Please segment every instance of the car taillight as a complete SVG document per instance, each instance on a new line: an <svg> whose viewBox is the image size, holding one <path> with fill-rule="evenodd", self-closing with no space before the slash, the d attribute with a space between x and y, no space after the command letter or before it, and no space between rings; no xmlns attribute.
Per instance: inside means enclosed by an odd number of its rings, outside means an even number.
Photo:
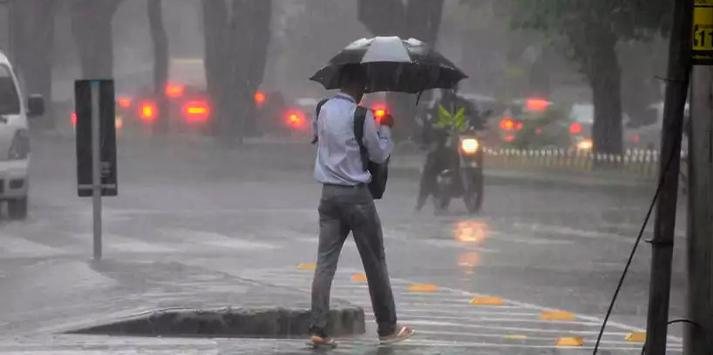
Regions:
<svg viewBox="0 0 713 355"><path fill-rule="evenodd" d="M132 101L131 98L124 96L118 96L116 100L117 106L122 109L127 109L131 107L131 106Z"/></svg>
<svg viewBox="0 0 713 355"><path fill-rule="evenodd" d="M541 98L530 98L526 100L525 104L525 108L527 111L534 112L541 112L545 111L549 108L552 103L551 102Z"/></svg>
<svg viewBox="0 0 713 355"><path fill-rule="evenodd" d="M116 116L115 119L115 127L117 130L121 130L123 127L123 118L120 116Z"/></svg>
<svg viewBox="0 0 713 355"><path fill-rule="evenodd" d="M297 130L303 130L306 126L306 121L304 113L300 111L288 111L286 117L286 124L290 127Z"/></svg>
<svg viewBox="0 0 713 355"><path fill-rule="evenodd" d="M267 97L265 93L259 90L255 92L254 97L254 101L256 105L258 108L263 106L266 101Z"/></svg>
<svg viewBox="0 0 713 355"><path fill-rule="evenodd" d="M30 152L30 142L28 133L26 129L21 129L16 132L9 150L8 155L8 160L19 160L26 159Z"/></svg>
<svg viewBox="0 0 713 355"><path fill-rule="evenodd" d="M582 133L583 129L582 124L578 122L574 122L570 125L569 130L570 134L573 135L578 135Z"/></svg>
<svg viewBox="0 0 713 355"><path fill-rule="evenodd" d="M72 125L72 126L76 126L77 122L77 116L76 112L72 112L70 116L70 121Z"/></svg>
<svg viewBox="0 0 713 355"><path fill-rule="evenodd" d="M166 97L174 99L182 97L185 91L185 85L181 84L173 83L167 83L164 92Z"/></svg>
<svg viewBox="0 0 713 355"><path fill-rule="evenodd" d="M473 138L465 138L461 140L461 149L463 153L468 154L475 154L477 151L479 147L479 143L477 139Z"/></svg>
<svg viewBox="0 0 713 355"><path fill-rule="evenodd" d="M500 121L499 126L502 130L507 131L513 131L518 130L522 128L522 122L514 120L513 118L509 117L505 117Z"/></svg>
<svg viewBox="0 0 713 355"><path fill-rule="evenodd" d="M383 105L376 105L372 107L372 111L375 119L377 122L381 122L384 117L389 113L387 108Z"/></svg>
<svg viewBox="0 0 713 355"><path fill-rule="evenodd" d="M156 102L149 100L145 100L140 103L138 107L138 115L141 120L145 122L151 122L155 121L159 113L158 107Z"/></svg>
<svg viewBox="0 0 713 355"><path fill-rule="evenodd" d="M208 102L200 100L196 100L192 101L189 101L184 104L182 108L183 115L187 122L203 122L207 120L210 116L211 112L211 108Z"/></svg>

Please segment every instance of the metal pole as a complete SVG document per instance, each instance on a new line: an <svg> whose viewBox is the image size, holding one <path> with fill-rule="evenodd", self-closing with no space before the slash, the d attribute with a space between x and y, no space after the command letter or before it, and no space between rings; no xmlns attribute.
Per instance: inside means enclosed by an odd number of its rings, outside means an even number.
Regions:
<svg viewBox="0 0 713 355"><path fill-rule="evenodd" d="M693 69L689 143L689 154L688 175L689 179L687 247L688 267L687 318L696 325L686 326L684 349L684 353L694 355L706 355L710 353L713 340L710 333L713 329L713 283L711 279L713 272L713 202L711 198L713 194L713 66L698 66Z"/></svg>
<svg viewBox="0 0 713 355"><path fill-rule="evenodd" d="M91 110L91 127L92 133L91 137L92 151L92 175L93 207L93 252L94 260L99 261L102 256L102 206L101 202L102 192L101 169L100 144L100 136L101 132L100 127L100 81L91 81L91 88L92 105Z"/></svg>
<svg viewBox="0 0 713 355"><path fill-rule="evenodd" d="M669 310L671 270L677 202L683 117L690 76L690 60L692 0L675 0L673 24L670 38L666 93L663 120L660 164L661 186L656 211L652 252L647 326L646 355L665 355Z"/></svg>

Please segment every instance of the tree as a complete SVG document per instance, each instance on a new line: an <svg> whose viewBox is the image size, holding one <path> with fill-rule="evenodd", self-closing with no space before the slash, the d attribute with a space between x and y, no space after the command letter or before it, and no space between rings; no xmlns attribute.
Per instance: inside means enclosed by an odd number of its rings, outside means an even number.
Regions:
<svg viewBox="0 0 713 355"><path fill-rule="evenodd" d="M16 0L9 4L12 8L13 14L11 21L11 31L13 47L11 55L19 69L20 75L23 79L28 93L39 93L49 102L51 102L52 73L52 53L54 41L54 20L58 5L55 0ZM42 120L44 128L54 128L55 122L51 119ZM52 117L51 112L47 116Z"/></svg>
<svg viewBox="0 0 713 355"><path fill-rule="evenodd" d="M375 35L397 35L403 38L415 37L435 47L443 10L443 0L409 0L405 2L401 0L358 0L358 19ZM411 95L399 94L390 94L388 98L390 106L396 117L411 118L415 113L415 102ZM395 132L399 135L413 133L415 123L413 119L405 119Z"/></svg>
<svg viewBox="0 0 713 355"><path fill-rule="evenodd" d="M167 112L167 106L164 92L164 88L168 80L169 52L167 35L163 21L162 0L147 0L147 10L153 47L154 59L154 66L153 70L154 80L154 95L159 101L159 112ZM168 120L162 119L157 123L157 128L160 133L165 133L168 128Z"/></svg>
<svg viewBox="0 0 713 355"><path fill-rule="evenodd" d="M112 18L122 0L74 0L71 6L71 27L78 49L83 78L113 78L113 47Z"/></svg>
<svg viewBox="0 0 713 355"><path fill-rule="evenodd" d="M204 59L208 91L215 104L216 118L214 132L224 143L232 144L236 138L240 145L245 135L255 131L253 96L263 79L270 35L271 0L255 0L203 0L204 31L205 39L205 55Z"/></svg>
<svg viewBox="0 0 713 355"><path fill-rule="evenodd" d="M537 29L548 35L552 40L561 44L567 53L579 66L592 90L592 101L594 105L594 122L592 132L595 151L603 153L623 153L622 129L621 67L617 55L617 44L626 40L642 40L650 38L654 35L668 30L671 7L670 2L662 0L649 1L637 0L599 0L595 1L583 0L512 0L508 2L513 27Z"/></svg>

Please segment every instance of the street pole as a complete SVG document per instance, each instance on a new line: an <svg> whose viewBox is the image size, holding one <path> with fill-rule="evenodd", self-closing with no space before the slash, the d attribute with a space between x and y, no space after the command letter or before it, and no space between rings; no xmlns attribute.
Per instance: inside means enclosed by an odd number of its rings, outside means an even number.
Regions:
<svg viewBox="0 0 713 355"><path fill-rule="evenodd" d="M687 318L693 325L686 327L684 347L684 353L692 355L709 355L713 342L710 332L713 328L713 284L711 278L713 274L713 207L711 198L713 194L713 66L697 66L693 68L690 113L689 154L688 174L689 180L687 245L688 267Z"/></svg>
<svg viewBox="0 0 713 355"><path fill-rule="evenodd" d="M666 89L662 133L660 165L660 190L657 205L653 238L651 242L652 248L652 256L647 324L646 355L665 355L666 348L671 278L671 269L674 239L683 119L690 75L690 56L692 9L693 4L691 0L675 0L672 28L670 38Z"/></svg>
<svg viewBox="0 0 713 355"><path fill-rule="evenodd" d="M101 151L101 145L100 92L100 82L96 80L91 82L91 95L92 99L91 106L91 128L92 132L91 137L92 163L92 188L93 210L93 257L95 261L99 261L102 256L102 206L101 202L102 196Z"/></svg>

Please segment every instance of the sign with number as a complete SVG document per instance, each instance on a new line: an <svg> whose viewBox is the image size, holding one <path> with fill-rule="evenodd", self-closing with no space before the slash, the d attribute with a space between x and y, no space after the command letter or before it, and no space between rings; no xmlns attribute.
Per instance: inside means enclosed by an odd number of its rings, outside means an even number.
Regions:
<svg viewBox="0 0 713 355"><path fill-rule="evenodd" d="M693 23L692 32L692 54L693 64L702 65L713 65L713 0L694 0Z"/></svg>

